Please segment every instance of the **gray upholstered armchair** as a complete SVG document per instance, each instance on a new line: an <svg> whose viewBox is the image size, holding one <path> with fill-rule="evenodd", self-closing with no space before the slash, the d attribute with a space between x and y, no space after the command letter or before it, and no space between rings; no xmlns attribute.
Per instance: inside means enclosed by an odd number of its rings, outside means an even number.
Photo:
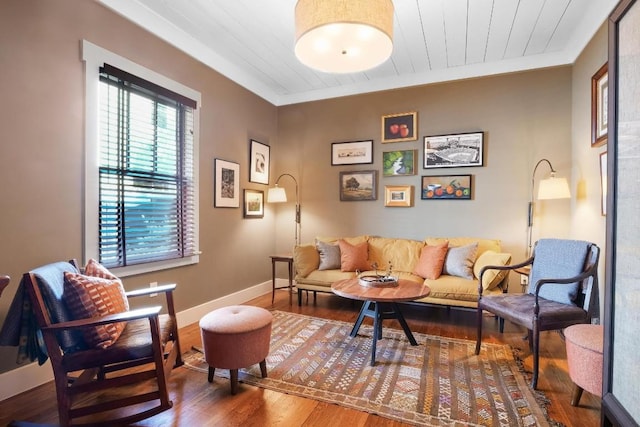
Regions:
<svg viewBox="0 0 640 427"><path fill-rule="evenodd" d="M503 332L504 319L527 328L530 346L533 356L533 365L532 388L536 390L539 366L539 336L541 331L563 329L573 324L588 323L599 313L597 268L599 257L599 247L595 244L583 241L554 239L542 239L536 243L532 256L522 263L506 266L488 266L481 270L477 314L477 339L475 353L479 354L482 336L482 322L483 310L493 313L500 318L500 332ZM523 294L482 295L482 276L488 269L513 270L531 265L530 281L528 292Z"/></svg>

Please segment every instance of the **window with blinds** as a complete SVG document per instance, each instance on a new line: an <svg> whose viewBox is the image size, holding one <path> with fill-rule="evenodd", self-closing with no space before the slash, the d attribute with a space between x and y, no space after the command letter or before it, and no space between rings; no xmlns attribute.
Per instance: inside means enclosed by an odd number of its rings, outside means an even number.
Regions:
<svg viewBox="0 0 640 427"><path fill-rule="evenodd" d="M194 163L194 112L196 102L181 95L107 64L100 68L99 144L98 157L99 167L98 250L100 262L109 267L122 267L191 256L196 253Z"/></svg>

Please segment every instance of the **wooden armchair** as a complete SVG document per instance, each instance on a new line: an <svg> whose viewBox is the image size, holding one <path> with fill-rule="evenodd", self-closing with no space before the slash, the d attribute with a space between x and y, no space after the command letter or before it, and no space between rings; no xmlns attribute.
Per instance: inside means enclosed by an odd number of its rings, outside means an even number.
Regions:
<svg viewBox="0 0 640 427"><path fill-rule="evenodd" d="M174 284L124 293L127 299L157 293L165 293L168 314L160 314L160 306L125 311L120 313L83 319L72 319L68 306L68 296L64 283L65 272L78 272L74 261L48 264L23 275L23 284L26 288L38 326L42 334L43 344L53 369L58 403L59 420L61 425L76 425L76 420L81 424L91 425L110 424L129 424L154 415L172 407L167 386L168 378L172 368L182 364L173 296ZM108 326L117 322L127 322L121 334L114 343L105 348L90 347L82 340L87 327Z"/></svg>
<svg viewBox="0 0 640 427"><path fill-rule="evenodd" d="M478 292L479 296L477 310L477 337L475 354L479 354L482 336L482 317L485 310L499 316L500 332L503 332L504 319L527 328L530 348L533 356L532 388L536 390L539 370L539 336L541 331L560 330L575 324L590 323L592 318L598 316L598 282L597 271L599 256L599 247L592 243L574 240L542 239L536 245L532 256L522 263L506 266L487 266L481 270ZM513 270L531 265L530 281L528 293L518 294L482 295L482 277L486 270Z"/></svg>

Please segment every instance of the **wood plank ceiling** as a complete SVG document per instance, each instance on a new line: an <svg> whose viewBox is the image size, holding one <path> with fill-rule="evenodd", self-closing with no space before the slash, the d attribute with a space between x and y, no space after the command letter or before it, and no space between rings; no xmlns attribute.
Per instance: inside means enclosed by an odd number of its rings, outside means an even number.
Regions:
<svg viewBox="0 0 640 427"><path fill-rule="evenodd" d="M367 72L339 75L316 72L302 65L294 56L294 11L296 0L98 0L103 4L276 105L282 105L381 90L546 67L571 64L607 17L618 0L394 0L394 50L391 58L380 66Z"/></svg>

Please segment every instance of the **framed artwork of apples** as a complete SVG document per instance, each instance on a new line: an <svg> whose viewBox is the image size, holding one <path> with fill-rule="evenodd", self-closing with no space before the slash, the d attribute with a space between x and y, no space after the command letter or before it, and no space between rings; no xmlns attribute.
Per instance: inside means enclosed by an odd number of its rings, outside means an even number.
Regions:
<svg viewBox="0 0 640 427"><path fill-rule="evenodd" d="M422 176L421 195L421 199L426 200L471 200L472 196L472 175L441 175L437 176Z"/></svg>
<svg viewBox="0 0 640 427"><path fill-rule="evenodd" d="M432 136L428 136L424 137L424 169L434 168L483 166L483 132L466 133Z"/></svg>
<svg viewBox="0 0 640 427"><path fill-rule="evenodd" d="M410 113L405 113L386 115L382 116L382 142L385 143L417 140L417 112L408 112Z"/></svg>

